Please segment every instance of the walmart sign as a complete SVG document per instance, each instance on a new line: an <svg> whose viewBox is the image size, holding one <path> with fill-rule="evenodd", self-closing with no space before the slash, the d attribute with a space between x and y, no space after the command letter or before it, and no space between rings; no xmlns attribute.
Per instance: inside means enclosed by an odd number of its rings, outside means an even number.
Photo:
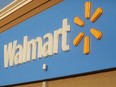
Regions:
<svg viewBox="0 0 116 87"><path fill-rule="evenodd" d="M115 35L116 30L115 19L116 12L114 11L116 6L115 5L116 0L109 0L105 2L104 1L96 0L88 0L90 1L82 0L72 0L74 1L68 0L64 0L64 1L48 9L41 13L34 16L19 24L4 32L0 33L0 53L1 57L0 66L0 86L10 85L28 82L36 81L40 81L54 78L74 75L95 71L112 68L116 68L116 57L115 53L116 45L115 47L116 42Z"/></svg>
<svg viewBox="0 0 116 87"><path fill-rule="evenodd" d="M51 56L54 54L58 53L58 48L59 36L62 36L62 50L64 51L68 51L69 49L69 45L67 45L67 37L68 33L70 30L70 24L69 26L67 22L69 21L66 19L63 20L62 28L58 29L59 30L54 31L54 35L53 35L50 33L45 34L43 38L45 42L46 38L48 41L44 43L43 42L43 41L41 37L37 37L36 39L31 39L33 40L28 41L28 36L25 36L23 41L23 45L17 45L17 40L15 40L15 41L8 44L9 45L4 45L4 67L7 68L9 66L18 65L23 63L28 62L31 60L36 60L34 59L39 58ZM36 52L37 51L39 52Z"/></svg>

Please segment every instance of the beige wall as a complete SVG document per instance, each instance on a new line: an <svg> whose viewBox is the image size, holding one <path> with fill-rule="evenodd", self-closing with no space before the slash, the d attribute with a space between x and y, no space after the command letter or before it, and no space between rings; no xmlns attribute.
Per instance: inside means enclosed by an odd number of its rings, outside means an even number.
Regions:
<svg viewBox="0 0 116 87"><path fill-rule="evenodd" d="M113 71L108 71L92 74L90 74L82 76L78 76L66 78L55 80L47 81L47 83L48 87L116 87L116 70L111 70ZM42 87L42 82L36 82L37 83L22 84L24 85L12 86L15 87Z"/></svg>
<svg viewBox="0 0 116 87"><path fill-rule="evenodd" d="M15 26L20 23L24 21L37 14L55 5L61 2L62 1L64 0L39 0L39 2L38 4L38 0L33 0L33 1L25 5L19 9L18 9L9 15L0 20L0 33L5 31L13 27L14 26Z"/></svg>

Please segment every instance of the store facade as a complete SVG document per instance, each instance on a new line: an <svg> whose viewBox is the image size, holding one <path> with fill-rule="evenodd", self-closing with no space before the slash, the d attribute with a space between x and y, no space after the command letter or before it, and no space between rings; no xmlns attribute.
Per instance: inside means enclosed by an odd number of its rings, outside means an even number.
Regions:
<svg viewBox="0 0 116 87"><path fill-rule="evenodd" d="M43 87L54 87L54 85L64 87L74 87L78 86L83 87L89 87L83 84L91 81L93 83L97 86L97 82L102 86L106 87L105 83L111 85L109 86L114 87L115 83L116 70L116 59L115 52L116 46L115 33L116 29L115 22L115 17L116 13L114 8L115 8L115 0L109 1L111 0L105 1L107 2L96 0L98 1L92 0L72 0L74 1L68 0L15 0L0 10L0 36L1 40L0 49L1 49L0 56L1 54L0 68L1 72L0 77L1 77L0 86L12 86L16 87L19 85L19 87L35 85L36 86L40 85L41 87L43 83ZM25 84L21 86L20 84ZM98 81L101 80L101 82ZM109 81L112 80L112 82Z"/></svg>

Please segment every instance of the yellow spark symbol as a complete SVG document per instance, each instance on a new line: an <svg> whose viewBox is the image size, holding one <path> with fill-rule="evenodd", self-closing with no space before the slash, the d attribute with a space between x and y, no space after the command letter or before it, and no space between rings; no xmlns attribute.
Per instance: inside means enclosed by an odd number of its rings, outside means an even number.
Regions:
<svg viewBox="0 0 116 87"><path fill-rule="evenodd" d="M74 38L73 43L74 46L78 46L78 45L81 41L83 38L84 38L84 44L83 47L84 45L83 49L83 53L87 55L88 54L90 53L90 37L88 36L83 37L85 36L84 35L84 34L85 33L81 32ZM93 23L101 16L103 12L102 8L98 7L94 13L93 14L91 18L90 17L91 7L91 2L87 1L86 3L85 1L85 18L88 19L90 18L91 23L92 22ZM102 32L97 29L93 28L92 29L91 27L90 32L96 39L100 40L102 37ZM84 27L84 22L80 17L76 16L74 19L74 23L82 27Z"/></svg>

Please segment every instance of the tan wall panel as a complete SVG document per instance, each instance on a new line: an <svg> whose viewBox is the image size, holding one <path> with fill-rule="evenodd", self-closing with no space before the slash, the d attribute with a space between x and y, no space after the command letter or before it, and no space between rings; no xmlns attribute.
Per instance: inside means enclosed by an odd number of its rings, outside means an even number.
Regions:
<svg viewBox="0 0 116 87"><path fill-rule="evenodd" d="M35 8L38 6L39 6L44 3L46 2L46 4L48 0L39 0L39 4L38 1L38 0L33 0L33 1L24 6L11 14L7 16L1 20L0 21L0 25L1 23L0 27L4 26L10 22L14 20L22 15L26 14L26 13Z"/></svg>
<svg viewBox="0 0 116 87"><path fill-rule="evenodd" d="M62 79L47 81L47 83L48 87L116 87L116 70L112 70L114 71L101 72L101 73L92 74L88 75L80 76L71 77ZM36 82L37 83L22 84L24 85L12 86L15 87L42 87L42 82Z"/></svg>
<svg viewBox="0 0 116 87"><path fill-rule="evenodd" d="M38 3L38 1L39 0L33 0L33 1L25 6L24 6L10 15L1 20L0 21L0 32L3 32L13 27L14 26L15 26L20 23L37 14L55 5L64 0L44 0L44 2L43 4L43 0L40 0L39 2L41 2L41 3L36 5L36 3ZM34 5L36 6L38 7L34 7Z"/></svg>

